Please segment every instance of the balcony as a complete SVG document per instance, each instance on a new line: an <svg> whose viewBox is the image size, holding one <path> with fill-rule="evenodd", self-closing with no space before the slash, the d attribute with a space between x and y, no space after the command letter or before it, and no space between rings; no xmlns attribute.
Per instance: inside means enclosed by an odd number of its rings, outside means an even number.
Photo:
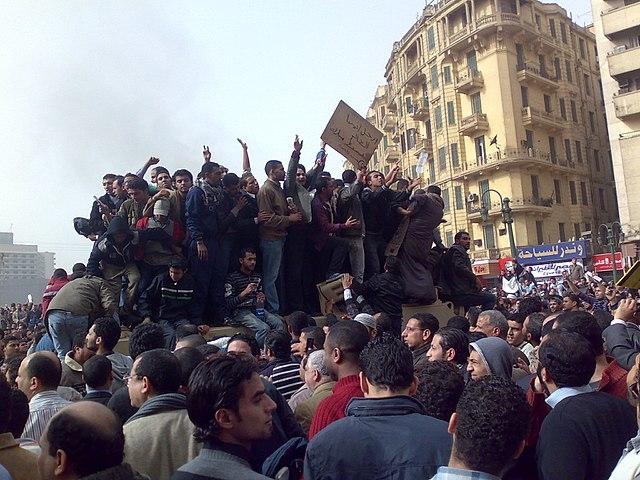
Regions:
<svg viewBox="0 0 640 480"><path fill-rule="evenodd" d="M628 48L623 44L607 54L607 59L609 66L610 75L615 77L633 72L640 69L640 47Z"/></svg>
<svg viewBox="0 0 640 480"><path fill-rule="evenodd" d="M640 25L640 3L635 3L633 4L612 9L602 13L602 20L603 32L605 36L610 37Z"/></svg>
<svg viewBox="0 0 640 480"><path fill-rule="evenodd" d="M469 46L470 37L481 34L485 30L489 33L495 31L496 27L500 27L505 34L514 34L517 32L528 32L532 35L539 35L530 21L524 20L517 14L505 12L484 15L467 25L462 27L454 32L449 32L445 39L445 46L452 50L462 50Z"/></svg>
<svg viewBox="0 0 640 480"><path fill-rule="evenodd" d="M527 85L533 85L548 90L554 90L558 89L559 85L556 77L551 75L543 68L542 68L537 64L526 62L521 64L517 65L517 77L519 81Z"/></svg>
<svg viewBox="0 0 640 480"><path fill-rule="evenodd" d="M460 123L459 133L468 136L473 136L478 133L483 132L488 130L489 126L486 114L482 113L475 113L462 119Z"/></svg>
<svg viewBox="0 0 640 480"><path fill-rule="evenodd" d="M537 217L551 215L554 202L552 198L529 197L530 198L511 198L510 207L512 211L512 215L517 213L532 214L537 214ZM483 222L482 215L482 209L479 201L477 204L467 205L467 212L469 220L476 223ZM488 212L487 213L488 221L492 222L502 217L502 205L497 201L492 201Z"/></svg>
<svg viewBox="0 0 640 480"><path fill-rule="evenodd" d="M565 121L551 113L538 110L529 106L521 109L523 124L526 127L538 127L545 130L553 132L559 131L563 128Z"/></svg>
<svg viewBox="0 0 640 480"><path fill-rule="evenodd" d="M575 173L574 169L566 160L553 157L548 153L539 151L532 148L522 148L514 149L509 148L484 156L468 162L462 163L458 167L454 167L452 179L467 179L489 175L493 172L500 170L514 168L552 169L562 174Z"/></svg>
<svg viewBox="0 0 640 480"><path fill-rule="evenodd" d="M382 121L382 126L383 130L387 131L391 131L396 127L397 123L397 117L395 113L387 112L383 118Z"/></svg>
<svg viewBox="0 0 640 480"><path fill-rule="evenodd" d="M391 145L386 148L384 155L384 160L388 163L395 163L400 160L400 153L398 147L394 145Z"/></svg>
<svg viewBox="0 0 640 480"><path fill-rule="evenodd" d="M617 118L626 118L640 114L640 90L634 90L636 91L624 92L620 92L613 97L613 101Z"/></svg>
<svg viewBox="0 0 640 480"><path fill-rule="evenodd" d="M413 110L410 114L411 118L415 121L420 121L425 120L429 117L429 113L428 100L426 99L422 99L417 101L413 104Z"/></svg>
<svg viewBox="0 0 640 480"><path fill-rule="evenodd" d="M425 76L422 70L423 65L424 67L424 62L416 58L407 66L407 84L412 85L419 85L424 82Z"/></svg>
<svg viewBox="0 0 640 480"><path fill-rule="evenodd" d="M479 90L484 86L484 82L483 77L481 72L467 68L456 78L456 90L462 93L469 94L474 93Z"/></svg>
<svg viewBox="0 0 640 480"><path fill-rule="evenodd" d="M421 138L416 142L415 149L415 156L417 157L424 152L428 153L426 154L431 154L432 143L430 138Z"/></svg>

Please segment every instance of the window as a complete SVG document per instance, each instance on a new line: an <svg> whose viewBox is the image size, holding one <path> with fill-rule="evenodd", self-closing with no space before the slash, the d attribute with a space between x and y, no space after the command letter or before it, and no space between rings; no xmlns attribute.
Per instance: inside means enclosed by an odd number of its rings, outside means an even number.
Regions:
<svg viewBox="0 0 640 480"><path fill-rule="evenodd" d="M455 204L455 210L459 210L464 208L464 202L462 188L461 186L455 186L454 188Z"/></svg>
<svg viewBox="0 0 640 480"><path fill-rule="evenodd" d="M487 249L495 249L496 247L494 229L494 224L488 225L483 225L484 240L486 250Z"/></svg>
<svg viewBox="0 0 640 480"><path fill-rule="evenodd" d="M570 191L571 204L573 205L577 205L577 201L576 186L574 181L570 181L569 183Z"/></svg>
<svg viewBox="0 0 640 480"><path fill-rule="evenodd" d="M536 175L531 175L531 184L532 198L534 199L538 199L539 197L539 177Z"/></svg>
<svg viewBox="0 0 640 480"><path fill-rule="evenodd" d="M584 59L586 54L585 53L585 43L584 39L580 38L579 41L579 49L581 58L583 58Z"/></svg>
<svg viewBox="0 0 640 480"><path fill-rule="evenodd" d="M444 66L443 71L443 78L444 84L451 84L452 82L451 67L449 66Z"/></svg>
<svg viewBox="0 0 640 480"><path fill-rule="evenodd" d="M534 143L534 136L533 131L527 130L525 130L526 138L526 144L527 148L531 148L532 150Z"/></svg>
<svg viewBox="0 0 640 480"><path fill-rule="evenodd" d="M456 123L455 112L454 103L453 101L449 101L448 103L447 101L447 120L449 125L455 125Z"/></svg>
<svg viewBox="0 0 640 480"><path fill-rule="evenodd" d="M549 19L549 29L551 37L556 38L556 28L554 19Z"/></svg>
<svg viewBox="0 0 640 480"><path fill-rule="evenodd" d="M435 166L433 158L428 159L429 174L429 178L428 183L433 183L435 180Z"/></svg>
<svg viewBox="0 0 640 480"><path fill-rule="evenodd" d="M516 44L516 49L517 69L519 70L523 68L525 63L525 58L523 45L521 44Z"/></svg>
<svg viewBox="0 0 640 480"><path fill-rule="evenodd" d="M401 152L404 154L406 151L406 140L405 133L403 132L400 139L401 139Z"/></svg>
<svg viewBox="0 0 640 480"><path fill-rule="evenodd" d="M410 149L414 148L416 144L416 129L412 128L407 130L406 134L407 138L407 148Z"/></svg>
<svg viewBox="0 0 640 480"><path fill-rule="evenodd" d="M544 243L543 226L543 221L536 221L536 231L537 243L540 244Z"/></svg>
<svg viewBox="0 0 640 480"><path fill-rule="evenodd" d="M545 112L550 113L551 113L552 109L551 108L551 97L548 95L544 94L543 96Z"/></svg>
<svg viewBox="0 0 640 480"><path fill-rule="evenodd" d="M576 156L577 160L579 163L583 163L583 159L581 147L581 142L576 140L575 142Z"/></svg>
<svg viewBox="0 0 640 480"><path fill-rule="evenodd" d="M536 25L538 28L539 30L541 27L541 20L540 15L536 14L535 13L535 17L534 17Z"/></svg>
<svg viewBox="0 0 640 480"><path fill-rule="evenodd" d="M440 147L438 150L438 168L441 172L442 171L446 170L446 147Z"/></svg>
<svg viewBox="0 0 640 480"><path fill-rule="evenodd" d="M538 57L540 73L541 76L546 77L546 65L545 56L541 54L537 56Z"/></svg>
<svg viewBox="0 0 640 480"><path fill-rule="evenodd" d="M446 246L452 246L454 242L454 236L452 231L447 231L446 234Z"/></svg>
<svg viewBox="0 0 640 480"><path fill-rule="evenodd" d="M567 42L567 37L566 26L564 23L560 23L560 30L562 42L566 44Z"/></svg>
<svg viewBox="0 0 640 480"><path fill-rule="evenodd" d="M453 142L450 146L450 152L451 162L453 167L459 167L459 161L458 144Z"/></svg>
<svg viewBox="0 0 640 480"><path fill-rule="evenodd" d="M578 122L576 104L574 100L571 100L570 103L570 107L571 111L572 121L576 123Z"/></svg>
<svg viewBox="0 0 640 480"><path fill-rule="evenodd" d="M438 104L435 109L434 111L435 121L435 126L437 130L441 129L443 127L442 112L441 105Z"/></svg>
<svg viewBox="0 0 640 480"><path fill-rule="evenodd" d="M586 184L585 182L580 182L580 186L581 200L582 205L588 205L588 198Z"/></svg>
<svg viewBox="0 0 640 480"><path fill-rule="evenodd" d="M438 89L439 87L438 73L437 69L437 65L433 65L430 69L430 76L432 89Z"/></svg>
<svg viewBox="0 0 640 480"><path fill-rule="evenodd" d="M590 78L588 74L585 74L583 75L585 90L587 94L587 95L591 96L591 85Z"/></svg>
<svg viewBox="0 0 640 480"><path fill-rule="evenodd" d="M566 241L565 225L566 224L561 222L561 223L558 224L559 236L559 240L562 242Z"/></svg>
<svg viewBox="0 0 640 480"><path fill-rule="evenodd" d="M441 192L442 197L444 205L444 212L449 212L450 208L449 188L443 188Z"/></svg>
<svg viewBox="0 0 640 480"><path fill-rule="evenodd" d="M554 179L554 190L555 202L559 204L563 203L562 202L561 187L560 180L556 179Z"/></svg>
<svg viewBox="0 0 640 480"><path fill-rule="evenodd" d="M595 149L593 151L595 165L596 171L600 172L601 167L600 165L599 150Z"/></svg>
<svg viewBox="0 0 640 480"><path fill-rule="evenodd" d="M560 113L563 120L567 120L567 115L565 102L566 101L562 98L559 99Z"/></svg>
<svg viewBox="0 0 640 480"><path fill-rule="evenodd" d="M577 241L581 236L580 223L574 223L574 237Z"/></svg>
<svg viewBox="0 0 640 480"><path fill-rule="evenodd" d="M594 112L590 111L589 114L589 118L590 128L592 133L595 133L595 116Z"/></svg>
<svg viewBox="0 0 640 480"><path fill-rule="evenodd" d="M435 40L434 27L432 26L428 28L427 33L427 44L428 50L432 50L436 47Z"/></svg>
<svg viewBox="0 0 640 480"><path fill-rule="evenodd" d="M549 148L549 152L550 158L553 163L557 163L557 155L555 142L555 138L553 137L548 137Z"/></svg>
<svg viewBox="0 0 640 480"><path fill-rule="evenodd" d="M406 112L409 114L413 113L413 104L412 97L407 97L405 98Z"/></svg>
<svg viewBox="0 0 640 480"><path fill-rule="evenodd" d="M557 80L561 80L562 79L560 63L560 60L557 56L554 60L554 65L555 75Z"/></svg>
<svg viewBox="0 0 640 480"><path fill-rule="evenodd" d="M388 145L388 140L386 135L384 135L383 138L383 145L385 150L387 149Z"/></svg>
<svg viewBox="0 0 640 480"><path fill-rule="evenodd" d="M485 155L485 144L484 135L477 137L474 140L476 156L477 159L482 160L482 163L484 163Z"/></svg>
<svg viewBox="0 0 640 480"><path fill-rule="evenodd" d="M470 50L472 51L467 52L466 57L467 61L467 65L470 71L470 72L475 73L478 71L477 68L477 59L475 50Z"/></svg>
<svg viewBox="0 0 640 480"><path fill-rule="evenodd" d="M522 105L523 107L527 107L529 106L528 89L526 86L521 86L521 91Z"/></svg>
<svg viewBox="0 0 640 480"><path fill-rule="evenodd" d="M606 210L605 199L604 193L604 189L600 188L598 189L599 195L599 199L600 209L602 210Z"/></svg>
<svg viewBox="0 0 640 480"><path fill-rule="evenodd" d="M569 139L565 139L564 142L565 155L566 159L568 162L572 162L572 160L571 143Z"/></svg>
<svg viewBox="0 0 640 480"><path fill-rule="evenodd" d="M471 105L472 113L482 113L482 107L480 93L478 92L472 95L471 96Z"/></svg>
<svg viewBox="0 0 640 480"><path fill-rule="evenodd" d="M566 76L569 83L573 83L573 75L571 69L571 63L569 60L565 60L565 66Z"/></svg>

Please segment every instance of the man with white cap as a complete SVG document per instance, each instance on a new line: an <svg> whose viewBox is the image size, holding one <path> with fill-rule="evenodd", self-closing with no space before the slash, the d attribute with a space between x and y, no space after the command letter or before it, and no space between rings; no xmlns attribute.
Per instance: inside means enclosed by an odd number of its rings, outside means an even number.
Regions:
<svg viewBox="0 0 640 480"><path fill-rule="evenodd" d="M369 333L370 338L372 339L376 337L376 322L373 316L369 314L365 313L359 313L352 319L355 321L360 323L366 327Z"/></svg>

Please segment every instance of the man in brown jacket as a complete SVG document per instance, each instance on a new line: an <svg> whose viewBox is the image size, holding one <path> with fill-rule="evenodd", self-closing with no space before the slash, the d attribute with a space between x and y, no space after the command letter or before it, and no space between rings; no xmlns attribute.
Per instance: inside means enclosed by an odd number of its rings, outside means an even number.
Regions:
<svg viewBox="0 0 640 480"><path fill-rule="evenodd" d="M275 160L269 160L265 166L265 172L268 177L258 192L257 199L259 211L259 218L265 219L260 225L259 231L260 243L260 248L262 255L264 293L268 304L268 310L276 315L279 311L280 305L276 285L281 265L286 231L291 224L302 221L302 214L296 211L290 211L282 188L280 184L285 178L285 172L282 162Z"/></svg>
<svg viewBox="0 0 640 480"><path fill-rule="evenodd" d="M316 350L309 354L304 365L304 377L305 383L313 392L310 398L300 403L296 408L294 413L298 422L306 434L308 434L309 428L317 408L321 401L330 395L336 382L332 380L330 372L325 363L325 355L324 350Z"/></svg>

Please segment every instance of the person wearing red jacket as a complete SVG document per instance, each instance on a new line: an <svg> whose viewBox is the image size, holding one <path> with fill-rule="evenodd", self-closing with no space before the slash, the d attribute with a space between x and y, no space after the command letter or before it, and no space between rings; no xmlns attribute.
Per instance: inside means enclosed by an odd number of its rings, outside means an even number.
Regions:
<svg viewBox="0 0 640 480"><path fill-rule="evenodd" d="M64 269L60 268L59 269L55 269L44 291L42 300L41 304L42 308L42 314L41 318L43 319L46 317L46 313L50 303L53 298L64 285L69 282L68 278L67 273Z"/></svg>

